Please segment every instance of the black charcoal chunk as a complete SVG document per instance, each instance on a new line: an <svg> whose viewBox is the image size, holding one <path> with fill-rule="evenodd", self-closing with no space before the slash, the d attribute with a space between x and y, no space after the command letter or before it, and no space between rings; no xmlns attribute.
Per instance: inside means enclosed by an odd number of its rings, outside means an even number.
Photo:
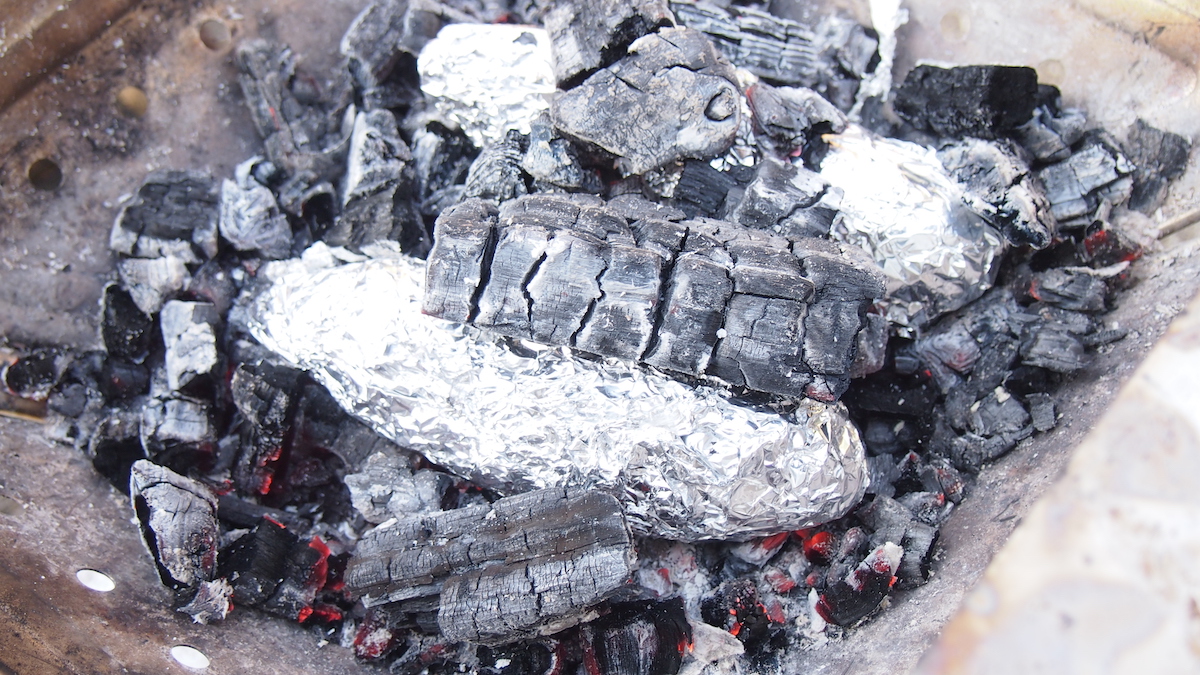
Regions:
<svg viewBox="0 0 1200 675"><path fill-rule="evenodd" d="M1029 294L1042 302L1062 309L1085 312L1100 312L1105 309L1108 290L1106 282L1099 276L1086 271L1057 268L1036 274L1030 286Z"/></svg>
<svg viewBox="0 0 1200 675"><path fill-rule="evenodd" d="M1038 174L1045 188L1045 194L1051 205L1051 212L1062 226L1089 225L1093 215L1102 204L1113 206L1123 203L1132 189L1132 174L1135 169L1113 141L1104 132L1089 132L1068 158L1045 167Z"/></svg>
<svg viewBox="0 0 1200 675"><path fill-rule="evenodd" d="M679 671L686 651L692 640L692 631L687 619L682 598L675 598L659 601L654 600L613 605L610 613L587 625L588 637L594 650L599 672L626 675L673 675Z"/></svg>
<svg viewBox="0 0 1200 675"><path fill-rule="evenodd" d="M105 348L110 356L140 363L145 359L154 341L153 319L138 308L137 304L127 291L116 285L110 285L105 291L103 303L103 312L101 328L101 335Z"/></svg>
<svg viewBox="0 0 1200 675"><path fill-rule="evenodd" d="M943 523L955 506L953 502L949 502L942 493L927 491L907 492L896 499L911 511L917 521L933 526L937 526ZM1030 434L1026 433L1025 438Z"/></svg>
<svg viewBox="0 0 1200 675"><path fill-rule="evenodd" d="M478 646L475 652L479 662L479 675L512 675L543 674L551 672L555 657L546 645L535 642L527 642L495 647Z"/></svg>
<svg viewBox="0 0 1200 675"><path fill-rule="evenodd" d="M871 532L869 539L873 546L879 546L889 542L900 545L906 533L913 523L913 515L909 509L895 500L885 496L876 496L867 506L859 508L854 514Z"/></svg>
<svg viewBox="0 0 1200 675"><path fill-rule="evenodd" d="M684 158L707 158L724 152L734 141L740 121L739 101L740 94L732 68L723 60L703 34L691 30L671 28L643 37L630 55L588 77L583 83L556 98L550 107L555 126L566 135L597 146L617 157L620 169L626 174L640 174Z"/></svg>
<svg viewBox="0 0 1200 675"><path fill-rule="evenodd" d="M1008 433L1014 433L1026 427L1030 422L1030 416L1022 403L1002 388L998 388L972 406L969 416L969 423L971 431L981 436L995 436Z"/></svg>
<svg viewBox="0 0 1200 675"><path fill-rule="evenodd" d="M671 203L690 218L703 217L717 217L725 210L727 197L737 186L738 181L730 172L718 170L707 162L689 159L684 162L676 184L671 194Z"/></svg>
<svg viewBox="0 0 1200 675"><path fill-rule="evenodd" d="M126 494L129 488L131 467L137 461L146 458L145 451L140 440L141 414L135 411L116 409L108 412L97 424L87 442L87 453L96 471L110 481L117 488Z"/></svg>
<svg viewBox="0 0 1200 675"><path fill-rule="evenodd" d="M204 401L181 398L151 399L142 406L141 440L148 456L157 464L179 471L186 471L191 467L211 464L216 441L212 408Z"/></svg>
<svg viewBox="0 0 1200 675"><path fill-rule="evenodd" d="M749 88L746 93L753 115L756 131L755 139L780 157L792 157L807 147L811 141L823 134L840 133L845 130L848 120L844 113L810 88L776 87L760 82Z"/></svg>
<svg viewBox="0 0 1200 675"><path fill-rule="evenodd" d="M1138 118L1122 146L1127 157L1137 167L1133 174L1133 187L1129 202L1130 208L1146 213L1152 213L1162 204L1168 184L1183 173L1186 167L1191 149L1191 141L1180 135L1156 129Z"/></svg>
<svg viewBox="0 0 1200 675"><path fill-rule="evenodd" d="M232 599L235 604L253 607L261 606L274 594L284 576L285 561L290 550L297 541L297 537L282 525L270 519L264 518L249 532L240 537L227 547L221 550L218 570L221 577L228 579L232 587Z"/></svg>
<svg viewBox="0 0 1200 675"><path fill-rule="evenodd" d="M226 316L233 304L239 290L232 277L231 273L221 266L216 260L205 262L192 276L185 287L186 292L196 298L212 303L220 316Z"/></svg>
<svg viewBox="0 0 1200 675"><path fill-rule="evenodd" d="M638 360L649 346L653 334L663 271L671 265L674 257L666 258L658 251L621 243L613 243L609 250L610 262L599 279L600 296L594 305L586 323L576 336L574 346L587 352L629 360Z"/></svg>
<svg viewBox="0 0 1200 675"><path fill-rule="evenodd" d="M313 605L317 592L326 584L330 551L317 536L308 541L298 540L291 544L283 561L283 571L280 581L273 595L261 605L263 610L294 621L303 622L313 613Z"/></svg>
<svg viewBox="0 0 1200 675"><path fill-rule="evenodd" d="M1057 88L1047 85L1039 85L1039 97L1042 101L1035 110L1029 121L1012 130L1011 135L1039 162L1056 162L1068 158L1071 153L1071 146L1082 137L1086 126L1086 117L1082 111L1077 109L1062 109L1060 105L1060 95Z"/></svg>
<svg viewBox="0 0 1200 675"><path fill-rule="evenodd" d="M531 123L531 130L528 143L528 148L521 162L522 169L534 179L536 185L547 186L556 190L581 191L599 193L601 188L598 176L594 172L583 168L575 150L567 139L561 137L555 130L547 112L543 114Z"/></svg>
<svg viewBox="0 0 1200 675"><path fill-rule="evenodd" d="M1059 373L1071 373L1084 367L1087 362L1084 346L1077 336L1060 327L1050 325L1031 330L1021 341L1021 359L1023 364L1042 368Z"/></svg>
<svg viewBox="0 0 1200 675"><path fill-rule="evenodd" d="M757 588L751 579L742 578L724 582L710 593L701 599L700 606L701 619L706 623L730 632L735 632L738 640L745 644L761 644L769 635L769 623L764 606L760 601Z"/></svg>
<svg viewBox="0 0 1200 675"><path fill-rule="evenodd" d="M135 514L142 530L144 541L155 562L163 584L178 590L213 580L216 569L217 554L216 543L218 531L216 515L216 498L210 489L200 483L145 460L139 460L132 465L129 488Z"/></svg>
<svg viewBox="0 0 1200 675"><path fill-rule="evenodd" d="M173 391L179 391L214 374L219 361L217 346L217 326L220 319L213 304L172 300L165 304L160 315L161 328L165 352L165 364L168 387Z"/></svg>
<svg viewBox="0 0 1200 675"><path fill-rule="evenodd" d="M218 196L216 183L210 175L196 171L157 171L150 174L130 203L123 208L114 223L110 238L110 248L128 256L151 258L172 255L190 263L215 256L217 251Z"/></svg>
<svg viewBox="0 0 1200 675"><path fill-rule="evenodd" d="M422 309L424 313L452 321L464 322L474 319L477 299L488 276L496 240L497 209L490 202L480 199L469 199L444 211L435 224L435 242L428 259Z"/></svg>
<svg viewBox="0 0 1200 675"><path fill-rule="evenodd" d="M292 230L287 218L281 211L271 190L255 178L255 168L265 161L260 157L254 157L236 166L234 180L225 179L222 183L220 195L219 227L221 236L238 251L258 251L264 258L277 259L288 257L292 247Z"/></svg>
<svg viewBox="0 0 1200 675"><path fill-rule="evenodd" d="M570 0L556 5L545 17L545 26L550 35L554 59L555 76L559 84L566 88L599 68L606 67L626 55L627 48L637 39L661 27L674 25L674 18L665 0Z"/></svg>
<svg viewBox="0 0 1200 675"><path fill-rule="evenodd" d="M146 365L136 363L119 358L109 357L103 363L98 380L98 387L100 391L108 401L113 402L125 400L147 393L150 385L150 371Z"/></svg>
<svg viewBox="0 0 1200 675"><path fill-rule="evenodd" d="M509 130L503 140L485 147L471 165L466 179L465 188L462 194L463 199L481 198L500 203L528 194L529 188L527 177L522 167L522 158L528 146L528 138L516 130Z"/></svg>
<svg viewBox="0 0 1200 675"><path fill-rule="evenodd" d="M227 525L235 528L248 529L254 528L265 518L287 527L302 531L310 527L311 523L307 520L287 511L263 506L229 493L218 497L218 518ZM220 560L225 559L223 552ZM222 572L219 576L227 576Z"/></svg>
<svg viewBox="0 0 1200 675"><path fill-rule="evenodd" d="M497 645L536 635L543 629L559 630L579 621L586 611L623 587L636 567L631 534L616 499L603 493L548 489L505 498L488 505L478 505L431 515L413 515L368 533L358 544L358 551L344 573L348 591L371 606L388 603L392 611L415 613L436 610L436 627L446 639Z"/></svg>
<svg viewBox="0 0 1200 675"><path fill-rule="evenodd" d="M852 379L860 378L880 371L886 366L890 333L888 320L880 314L867 313L865 325L858 334L857 339L855 359L849 374Z"/></svg>
<svg viewBox="0 0 1200 675"><path fill-rule="evenodd" d="M1085 347L1093 348L1099 346L1110 344L1125 338L1129 331L1126 329L1103 329L1088 334L1081 337L1081 341Z"/></svg>
<svg viewBox="0 0 1200 675"><path fill-rule="evenodd" d="M135 304L147 315L153 315L161 309L164 302L184 288L189 279L187 268L183 260L173 255L168 254L158 258L125 258L118 261L117 267L122 286L129 292Z"/></svg>
<svg viewBox="0 0 1200 675"><path fill-rule="evenodd" d="M270 491L281 459L295 405L295 398L299 388L298 373L264 364L257 366L242 364L234 372L229 386L234 405L243 419L243 442L239 458L233 472L234 484L243 495L265 495Z"/></svg>
<svg viewBox="0 0 1200 675"><path fill-rule="evenodd" d="M232 589L226 579L217 579L200 583L195 594L189 602L179 607L178 611L190 615L195 623L206 624L223 620L234 607L231 601Z"/></svg>
<svg viewBox="0 0 1200 675"><path fill-rule="evenodd" d="M642 360L649 365L667 370L694 375L703 374L708 368L711 356L724 322L724 309L733 294L733 283L729 273L732 262L724 251L714 250L686 250L675 261L662 303L661 315L655 337ZM697 237L689 238L690 245Z"/></svg>
<svg viewBox="0 0 1200 675"><path fill-rule="evenodd" d="M1028 121L1037 103L1038 88L1036 70L1026 67L987 65L960 66L948 69L930 65L919 65L909 72L895 94L894 107L897 114L914 127L946 137L976 136L983 138L993 138Z"/></svg>
<svg viewBox="0 0 1200 675"><path fill-rule="evenodd" d="M447 190L455 188L462 189L470 168L479 151L462 130L449 128L434 119L418 126L413 133L412 151L423 215L438 216L443 210L433 210L433 205L439 201L439 196Z"/></svg>
<svg viewBox="0 0 1200 675"><path fill-rule="evenodd" d="M954 178L963 186L966 200L971 209L1000 230L1012 245L1026 245L1039 249L1049 245L1057 229L1057 224L1041 183L1032 172L1015 144L1008 140L990 141L973 138L967 138L939 149L938 158Z"/></svg>
<svg viewBox="0 0 1200 675"><path fill-rule="evenodd" d="M914 588L923 584L929 579L933 549L938 537L938 531L936 527L924 523L914 522L909 525L900 544L904 552L897 570L898 586L901 590Z"/></svg>
<svg viewBox="0 0 1200 675"><path fill-rule="evenodd" d="M836 201L836 195L827 195L829 187L816 172L787 163L766 157L759 165L755 178L745 189L739 201L730 211L729 220L750 229L766 229L790 238L827 236L837 209L830 201Z"/></svg>
<svg viewBox="0 0 1200 675"><path fill-rule="evenodd" d="M930 371L935 382L944 393L962 381L957 375L965 375L970 373L982 354L978 342L961 322L956 322L944 329L936 329L918 339L914 345L924 364Z"/></svg>
<svg viewBox="0 0 1200 675"><path fill-rule="evenodd" d="M1041 393L1026 394L1025 399L1029 408L1029 412L1034 429L1040 432L1048 431L1056 426L1057 417L1054 399L1049 394Z"/></svg>
<svg viewBox="0 0 1200 675"><path fill-rule="evenodd" d="M22 398L44 400L62 377L71 361L70 355L63 350L54 348L37 348L20 354L15 362L11 363L4 371L4 383L9 391Z"/></svg>
<svg viewBox="0 0 1200 675"><path fill-rule="evenodd" d="M889 592L902 558L903 550L895 543L885 543L874 550L846 576L833 578L817 602L816 611L827 621L838 626L849 626L859 621L875 611Z"/></svg>

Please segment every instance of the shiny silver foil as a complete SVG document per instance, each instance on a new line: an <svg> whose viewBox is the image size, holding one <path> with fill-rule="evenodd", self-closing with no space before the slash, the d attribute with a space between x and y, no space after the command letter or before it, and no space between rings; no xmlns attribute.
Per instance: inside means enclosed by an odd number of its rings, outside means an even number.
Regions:
<svg viewBox="0 0 1200 675"><path fill-rule="evenodd" d="M960 186L948 175L933 150L910 142L875 137L858 125L852 125L842 134L824 136L831 148L821 165L820 176L842 192L841 217L831 233L835 239L858 246L872 254L889 279L884 306L888 320L906 333L915 332L941 314L959 308L982 295L993 284L995 263L1004 246L1000 234L967 208Z"/></svg>
<svg viewBox="0 0 1200 675"><path fill-rule="evenodd" d="M691 386L647 370L619 363L575 358L568 350L521 343L517 349L463 326L420 314L424 269L419 262L397 256L333 265L332 250L317 244L300 260L272 263L262 273L268 280L247 305L245 323L262 344L319 379L345 408L385 436L474 481L505 494L552 486L596 486L620 498L635 530L654 536L683 540L719 538L744 539L810 526L841 516L860 501L868 482L863 445L843 406L804 400L789 417L733 404L719 389Z"/></svg>
<svg viewBox="0 0 1200 675"><path fill-rule="evenodd" d="M557 90L549 37L545 30L529 26L460 23L447 25L422 50L418 58L418 70L423 91L443 118L456 122L478 147L503 140L506 130L516 129L528 135L531 123L543 111L549 109L548 96Z"/></svg>

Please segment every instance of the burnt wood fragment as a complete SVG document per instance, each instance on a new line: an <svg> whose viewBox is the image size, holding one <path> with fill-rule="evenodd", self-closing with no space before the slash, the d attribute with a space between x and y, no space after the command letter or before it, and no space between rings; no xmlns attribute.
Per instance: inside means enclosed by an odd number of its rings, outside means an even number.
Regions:
<svg viewBox="0 0 1200 675"><path fill-rule="evenodd" d="M1050 85L1039 85L1039 103L1029 121L1013 129L1010 133L1038 162L1044 163L1062 161L1071 155L1071 148L1083 135L1087 121L1083 111L1076 109L1065 109L1061 107L1061 95L1058 89Z"/></svg>
<svg viewBox="0 0 1200 675"><path fill-rule="evenodd" d="M154 341L153 319L141 310L128 292L114 283L105 289L101 325L101 336L106 350L110 356L140 363L146 358Z"/></svg>
<svg viewBox="0 0 1200 675"><path fill-rule="evenodd" d="M682 597L677 597L667 600L613 604L610 613L587 625L584 635L594 653L600 672L624 675L673 675L679 671L684 657L692 642L692 630L686 616Z"/></svg>
<svg viewBox="0 0 1200 675"><path fill-rule="evenodd" d="M764 158L753 181L746 187L741 197L730 210L729 220L748 228L768 230L789 238L826 237L837 214L841 190L830 189L818 174L805 168L771 158Z"/></svg>
<svg viewBox="0 0 1200 675"><path fill-rule="evenodd" d="M139 460L132 465L129 488L135 515L141 527L144 541L155 562L162 582L175 590L198 586L202 582L213 580L216 569L217 552L216 543L218 531L216 515L216 497L206 486L145 460Z"/></svg>
<svg viewBox="0 0 1200 675"><path fill-rule="evenodd" d="M1126 158L1114 141L1103 131L1087 133L1068 158L1045 167L1038 174L1045 187L1046 196L1051 205L1051 212L1063 227L1090 225L1093 215L1102 204L1115 205L1125 202L1132 189L1134 165Z"/></svg>
<svg viewBox="0 0 1200 675"><path fill-rule="evenodd" d="M554 60L555 75L559 84L567 88L596 69L607 66L625 56L627 48L637 39L661 27L674 25L674 18L665 0L572 0L557 4L545 17L546 29L550 34Z"/></svg>
<svg viewBox="0 0 1200 675"><path fill-rule="evenodd" d="M165 304L160 314L160 322L165 352L165 364L168 386L172 391L191 390L202 390L216 371L221 358L217 349L217 325L220 319L213 304L173 300Z"/></svg>
<svg viewBox="0 0 1200 675"><path fill-rule="evenodd" d="M288 257L292 244L292 233L290 223L280 209L272 191L255 177L255 170L264 160L260 157L255 157L236 166L234 180L225 179L221 185L219 229L222 237L240 251L259 251L263 257L276 259Z"/></svg>
<svg viewBox="0 0 1200 675"><path fill-rule="evenodd" d="M756 132L756 139L780 157L789 157L805 149L809 143L823 134L840 133L845 130L849 120L841 111L816 92L806 88L786 87L773 87L768 84L760 82L749 88L746 93L753 116Z"/></svg>
<svg viewBox="0 0 1200 675"><path fill-rule="evenodd" d="M233 472L234 484L242 494L264 495L270 492L284 449L295 404L294 392L298 390L298 374L289 370L265 365L253 367L242 364L233 374L230 385L233 402L244 421L242 448Z"/></svg>
<svg viewBox="0 0 1200 675"><path fill-rule="evenodd" d="M516 130L509 130L503 140L489 145L482 150L470 166L462 195L462 199L483 198L498 203L514 199L530 192L527 177L522 167L523 156L528 146L528 138Z"/></svg>
<svg viewBox="0 0 1200 675"><path fill-rule="evenodd" d="M1039 249L1049 245L1058 227L1040 180L1032 172L1016 144L1006 140L994 141L968 138L940 148L937 156L947 170L963 187L968 205L984 219L999 229L1012 245L1026 245Z"/></svg>
<svg viewBox="0 0 1200 675"><path fill-rule="evenodd" d="M173 255L189 263L215 256L217 251L217 229L218 201L217 186L211 175L196 171L156 171L149 175L131 202L122 209L113 226L110 238L110 247L115 251L129 256L151 258Z"/></svg>
<svg viewBox="0 0 1200 675"><path fill-rule="evenodd" d="M631 535L616 499L604 493L547 489L506 498L493 503L429 515L413 515L369 532L361 541L344 575L349 592L370 607L387 603L392 611L416 614L436 609L436 626L445 639L497 644L564 629L582 620L588 610L625 586L636 565Z"/></svg>
<svg viewBox="0 0 1200 675"><path fill-rule="evenodd" d="M975 136L983 138L993 138L1028 121L1037 103L1038 86L1036 70L1026 67L987 65L976 65L945 68L929 65L919 65L909 72L895 94L894 107L897 114L914 127L947 137Z"/></svg>
<svg viewBox="0 0 1200 675"><path fill-rule="evenodd" d="M1130 208L1150 214L1162 204L1168 184L1183 173L1186 167L1191 149L1191 141L1180 135L1159 130L1137 119L1122 146L1129 160L1137 167L1133 174L1133 187L1129 202Z"/></svg>
<svg viewBox="0 0 1200 675"><path fill-rule="evenodd" d="M828 622L842 626L849 626L859 621L877 609L891 587L903 554L899 545L893 543L879 546L846 576L832 579L816 605L816 611Z"/></svg>

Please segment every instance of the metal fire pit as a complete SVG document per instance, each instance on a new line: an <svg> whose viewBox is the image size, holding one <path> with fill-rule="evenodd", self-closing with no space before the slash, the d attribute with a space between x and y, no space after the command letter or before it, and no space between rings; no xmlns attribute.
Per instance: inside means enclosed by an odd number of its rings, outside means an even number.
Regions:
<svg viewBox="0 0 1200 675"><path fill-rule="evenodd" d="M335 66L337 40L366 0L245 0L235 3L149 1L92 3L92 15L79 14L81 4L0 0L2 94L20 97L0 112L0 332L12 341L98 347L96 314L102 285L114 276L106 239L121 195L133 192L150 169L203 167L218 176L231 176L234 164L258 151L259 144L238 88L230 54L236 42L261 35L289 43L318 77ZM46 441L46 430L36 423L0 417L0 636L0 673L158 673L184 669L169 657L170 647L187 643L206 653L211 673L366 673L380 670L356 663L336 638L251 611L237 611L221 626L197 626L173 611L141 543L127 503L75 450ZM1164 239L1131 269L1135 285L1118 296L1118 308L1106 319L1134 332L1101 353L1057 393L1064 420L1058 428L1030 439L982 473L968 498L943 527L932 580L918 589L893 595L890 608L844 639L807 654L809 673L900 673L913 667L1034 502L1061 475L1074 446L1098 421L1119 388L1200 286L1200 252L1190 229ZM1085 107L1090 118L1118 133L1139 114L1157 126L1195 138L1200 127L1196 86L1200 21L1164 3L1148 1L1137 5L1088 0L1052 10L1036 0L922 0L911 4L911 22L900 31L899 77L919 58L965 63L1001 62L1037 66L1044 80L1062 85L1068 103ZM1162 222L1195 208L1200 172L1194 160L1155 220ZM48 191L33 187L28 169L43 158L61 167L61 185ZM80 586L74 575L81 568L101 569L115 581L115 591L101 594ZM231 29L229 42L202 43L199 28L210 18ZM140 117L137 105L118 107L117 95L126 85L143 89L149 103ZM867 22L866 3L839 3ZM35 76L44 65L48 72L35 84L11 81Z"/></svg>

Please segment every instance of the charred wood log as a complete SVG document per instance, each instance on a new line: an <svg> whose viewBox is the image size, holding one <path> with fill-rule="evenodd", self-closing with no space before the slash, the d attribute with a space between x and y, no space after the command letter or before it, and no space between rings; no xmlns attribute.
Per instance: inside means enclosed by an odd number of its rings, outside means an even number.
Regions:
<svg viewBox="0 0 1200 675"><path fill-rule="evenodd" d="M136 518L140 524L144 541L155 562L163 584L177 591L190 588L194 590L203 582L213 580L216 570L217 552L216 543L218 531L216 515L216 497L204 485L145 460L133 463L130 479L130 493Z"/></svg>
<svg viewBox="0 0 1200 675"><path fill-rule="evenodd" d="M674 25L674 18L665 0L574 0L559 4L545 16L545 25L551 37L555 64L555 75L559 84L567 88L595 70L609 65L624 56L629 45L639 38L659 28Z"/></svg>

